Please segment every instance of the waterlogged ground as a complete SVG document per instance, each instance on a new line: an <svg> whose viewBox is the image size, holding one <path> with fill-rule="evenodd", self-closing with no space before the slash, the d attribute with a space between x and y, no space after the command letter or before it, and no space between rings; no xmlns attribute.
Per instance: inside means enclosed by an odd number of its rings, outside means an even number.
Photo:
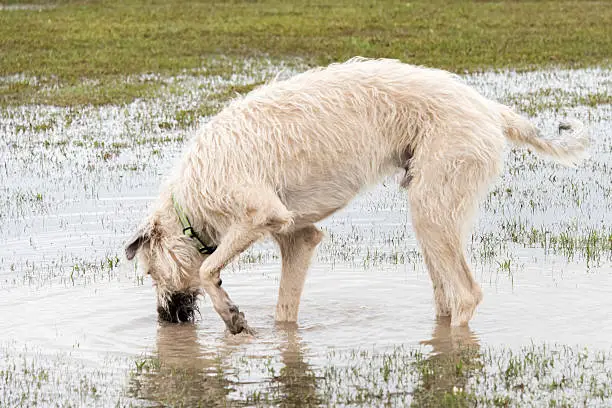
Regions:
<svg viewBox="0 0 612 408"><path fill-rule="evenodd" d="M298 63L285 65L249 60L224 73L202 70L175 77L132 77L127 82L152 81L159 83L158 97L121 106L62 108L46 106L5 107L0 114L0 406L143 406L292 405L435 406L612 405L612 136L611 73L610 69L554 70L526 73L504 72L472 75L464 78L486 95L515 106L531 115L546 136L553 136L559 120L569 115L585 121L593 138L589 159L577 169L567 169L523 150L508 148L505 171L484 202L468 249L475 274L486 296L469 328L449 330L448 323L434 321L431 286L411 228L406 196L391 179L358 197L349 207L321 224L328 236L320 247L305 288L299 326L275 325L273 315L280 269L278 252L270 241L255 246L224 272L224 285L258 333L255 338L225 335L222 323L205 299L196 325L158 325L152 283L122 257L122 244L141 220L162 179L199 123L221 106L222 101L280 73L281 78L302 69ZM3 84L38 80L22 76L1 78Z"/></svg>

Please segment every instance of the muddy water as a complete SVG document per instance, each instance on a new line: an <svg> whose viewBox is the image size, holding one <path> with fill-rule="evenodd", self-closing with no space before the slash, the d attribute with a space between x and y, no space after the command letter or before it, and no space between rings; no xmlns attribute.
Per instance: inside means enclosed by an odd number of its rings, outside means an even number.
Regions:
<svg viewBox="0 0 612 408"><path fill-rule="evenodd" d="M434 319L431 285L418 250L404 194L391 180L359 196L349 207L321 224L327 234L308 276L298 326L274 324L273 315L280 269L277 251L271 242L260 243L224 272L224 286L245 313L257 336L229 336L206 300L202 300L201 317L195 325L159 325L156 321L154 290L149 279L122 258L122 244L142 218L163 176L179 155L187 131L160 129L158 122L173 115L172 104L188 106L224 81L187 77L176 81L192 93L122 107L84 108L78 112L57 108L34 107L8 108L1 113L0 126L5 143L0 147L0 338L3 367L23 361L71 361L51 366L63 380L45 391L49 402L66 395L85 405L169 400L178 393L184 402L251 398L264 378L277 378L294 398L313 399L316 392L311 372L332 360L330 350L385 350L399 345L443 353L463 343L488 347L519 348L526 344L565 344L608 350L612 343L612 240L612 200L611 139L612 110L609 105L572 107L575 98L609 85L610 71L584 70L522 74L502 73L468 77L468 81L498 100L519 101L541 88L574 92L561 97L561 106L542 111L534 120L545 130L552 129L560 116L569 114L586 121L594 139L590 162L578 169L565 169L518 149L508 152L506 171L483 205L469 248L471 263L486 296L469 328L452 331ZM103 386L104 395L73 396L68 384L92 377ZM140 378L127 373L151 355L164 367L187 369L180 381L159 367L146 362L147 376ZM263 67L255 74L231 78L237 84L273 74L279 68ZM531 230L544 231L544 241L524 238ZM579 240L591 236L590 245ZM301 385L291 388L291 380Z"/></svg>

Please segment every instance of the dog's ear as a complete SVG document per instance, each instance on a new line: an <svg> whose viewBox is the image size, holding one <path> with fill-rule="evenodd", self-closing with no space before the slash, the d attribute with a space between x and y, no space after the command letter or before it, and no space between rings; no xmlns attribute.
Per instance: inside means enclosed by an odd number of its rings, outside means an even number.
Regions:
<svg viewBox="0 0 612 408"><path fill-rule="evenodd" d="M146 242L150 240L150 234L143 228L142 228L128 240L125 247L125 251L127 260L132 260L135 256L139 248Z"/></svg>

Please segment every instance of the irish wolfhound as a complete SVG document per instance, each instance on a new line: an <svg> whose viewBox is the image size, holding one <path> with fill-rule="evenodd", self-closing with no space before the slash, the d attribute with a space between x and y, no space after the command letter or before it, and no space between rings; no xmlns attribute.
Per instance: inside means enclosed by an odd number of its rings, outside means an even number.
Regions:
<svg viewBox="0 0 612 408"><path fill-rule="evenodd" d="M276 315L278 321L296 321L306 272L322 233L314 224L345 206L360 190L403 168L401 184L407 191L413 225L432 281L437 316L450 316L452 325L467 324L483 296L464 256L464 246L479 200L501 170L506 139L518 144L525 144L568 165L575 165L583 156L588 141L580 122L563 123L558 128L571 130L564 138L553 140L540 139L534 126L505 106L487 99L448 72L403 64L397 61L356 58L347 62L305 72L290 79L262 86L232 103L210 120L192 141L178 167L165 186L154 210L137 234L126 245L127 259L136 256L157 285L159 318L175 322L190 320L201 288L208 294L214 307L232 333L249 330L244 317L221 286L220 269L255 242L269 235L280 245L282 268Z"/></svg>

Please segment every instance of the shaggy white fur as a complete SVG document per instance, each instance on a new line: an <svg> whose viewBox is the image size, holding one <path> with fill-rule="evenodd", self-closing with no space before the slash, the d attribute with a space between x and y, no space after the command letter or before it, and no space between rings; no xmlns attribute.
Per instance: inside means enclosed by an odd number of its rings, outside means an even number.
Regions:
<svg viewBox="0 0 612 408"><path fill-rule="evenodd" d="M258 239L271 234L280 245L283 260L276 319L295 322L307 268L322 234L313 224L342 208L362 189L403 168L406 172L400 184L407 188L413 223L433 284L437 315L451 317L451 325L467 324L482 296L465 258L463 247L480 199L502 168L502 156L506 139L518 144L527 144L567 165L575 165L584 155L588 140L582 124L574 120L559 127L573 130L558 140L544 140L529 122L505 106L487 99L448 72L403 64L397 61L354 58L348 62L306 72L290 79L265 85L236 100L210 120L192 141L181 162L162 192L157 206L141 231L127 244L128 259L137 252L157 284L161 307L172 293L191 291L202 286L230 330L235 333L247 329L246 321L220 285L220 269ZM205 242L219 246L208 258L199 254L191 240L183 235L170 197L174 195Z"/></svg>

